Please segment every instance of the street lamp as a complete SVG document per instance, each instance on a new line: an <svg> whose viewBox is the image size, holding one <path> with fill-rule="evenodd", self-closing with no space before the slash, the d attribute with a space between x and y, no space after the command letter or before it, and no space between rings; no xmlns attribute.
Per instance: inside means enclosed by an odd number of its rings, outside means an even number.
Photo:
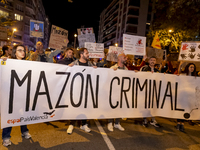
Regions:
<svg viewBox="0 0 200 150"><path fill-rule="evenodd" d="M170 29L168 32L170 33L174 31Z"/></svg>
<svg viewBox="0 0 200 150"><path fill-rule="evenodd" d="M118 47L118 43L115 43L115 46Z"/></svg>
<svg viewBox="0 0 200 150"><path fill-rule="evenodd" d="M75 50L76 40L77 34L74 34L74 48Z"/></svg>
<svg viewBox="0 0 200 150"><path fill-rule="evenodd" d="M11 46L13 41L14 32L18 31L17 30L16 28L13 28L13 30L11 38Z"/></svg>

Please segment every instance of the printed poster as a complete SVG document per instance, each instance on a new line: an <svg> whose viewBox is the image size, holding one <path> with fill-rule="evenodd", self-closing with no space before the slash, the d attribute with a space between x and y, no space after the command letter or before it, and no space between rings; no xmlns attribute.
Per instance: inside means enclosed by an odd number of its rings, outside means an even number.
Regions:
<svg viewBox="0 0 200 150"><path fill-rule="evenodd" d="M85 42L85 49L86 47L89 52L89 58L104 58L104 44L102 43L97 43Z"/></svg>
<svg viewBox="0 0 200 150"><path fill-rule="evenodd" d="M123 34L123 49L125 54L138 55L146 55L146 37L138 36L131 35L125 34Z"/></svg>
<svg viewBox="0 0 200 150"><path fill-rule="evenodd" d="M179 56L179 60L188 61L200 61L200 42L196 42L190 41L192 42L182 42L180 51Z"/></svg>
<svg viewBox="0 0 200 150"><path fill-rule="evenodd" d="M109 52L108 50L107 60L110 61L117 62L118 60L118 55L122 53L123 53L123 48L121 47L109 46Z"/></svg>
<svg viewBox="0 0 200 150"><path fill-rule="evenodd" d="M44 38L44 22L35 20L30 20L30 37L43 38Z"/></svg>

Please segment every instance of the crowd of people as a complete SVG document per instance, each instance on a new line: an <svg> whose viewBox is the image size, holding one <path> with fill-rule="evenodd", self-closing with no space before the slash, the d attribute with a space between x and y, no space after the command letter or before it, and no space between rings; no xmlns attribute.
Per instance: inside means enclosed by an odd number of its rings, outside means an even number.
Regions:
<svg viewBox="0 0 200 150"><path fill-rule="evenodd" d="M4 60L10 59L25 60L36 61L52 63L56 63L66 65L72 67L75 65L86 66L90 66L95 68L99 67L110 68L116 70L118 69L129 70L137 72L139 71L164 73L169 74L183 75L190 76L199 76L200 73L196 71L196 65L193 63L188 63L183 69L183 62L176 62L164 61L160 64L156 63L157 58L153 56L149 58L146 56L143 57L143 59L135 59L130 55L126 55L123 53L118 55L118 62L107 61L106 58L107 54L105 54L105 57L101 59L95 58L90 59L88 49L84 48L79 49L78 56L74 55L74 51L73 48L69 48L63 51L57 50L52 51L47 49L44 51L42 42L38 41L36 45L36 49L35 52L31 51L28 51L27 47L20 45L16 45L13 47L5 45L2 49L3 53L0 58ZM107 127L109 131L113 132L115 127L123 132L125 130L120 124L120 118L114 118L112 119L108 119L108 123ZM4 128L2 133L3 145L7 146L11 145L10 136L11 131L13 127L7 127L9 128ZM152 125L155 127L160 127L160 123L159 125L153 116L149 122L147 118L143 118L143 123L141 124L145 127L148 127L148 124ZM28 129L26 125L21 126L21 131L22 135L28 140L31 136ZM87 120L81 120L81 124L80 128L86 132L90 132L92 130L88 127ZM177 119L177 123L176 128L184 133L184 121L186 120L181 119ZM77 120L71 120L67 132L68 134L72 134L76 121ZM62 53L60 56L61 59L57 59L57 54ZM194 122L190 121L189 123L191 124Z"/></svg>

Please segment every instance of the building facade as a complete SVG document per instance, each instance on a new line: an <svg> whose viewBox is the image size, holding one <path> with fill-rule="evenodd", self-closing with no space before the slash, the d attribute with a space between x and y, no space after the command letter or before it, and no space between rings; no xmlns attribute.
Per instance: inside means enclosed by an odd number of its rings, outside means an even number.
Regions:
<svg viewBox="0 0 200 150"><path fill-rule="evenodd" d="M49 20L45 13L44 6L43 8L42 0L7 0L7 1L6 5L0 2L0 15L8 17L17 22L12 26L8 27L7 27L11 32L12 34L7 38L9 38L7 42L8 44L10 41L11 45L21 43L27 46L28 46L29 49L33 49L35 46L36 42L36 38L34 37L30 37L30 20L36 20L44 22L44 38L42 39L37 39L43 42L45 48L49 47L48 46L49 37L50 29L50 25ZM16 31L12 31L15 27ZM2 43L1 41L1 45L2 47Z"/></svg>
<svg viewBox="0 0 200 150"><path fill-rule="evenodd" d="M100 43L104 43L104 47L107 48L110 46L114 46L117 42L118 46L122 47L123 43L123 34L129 34L134 35L145 36L147 33L149 29L150 24L152 17L151 19L152 4L151 0L113 0L107 8L103 10L103 11L100 16L99 28L98 37L98 42Z"/></svg>

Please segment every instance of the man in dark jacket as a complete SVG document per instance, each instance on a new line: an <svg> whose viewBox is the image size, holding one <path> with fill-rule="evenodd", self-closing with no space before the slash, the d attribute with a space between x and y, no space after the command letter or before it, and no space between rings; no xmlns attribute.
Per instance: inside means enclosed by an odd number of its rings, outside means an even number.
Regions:
<svg viewBox="0 0 200 150"><path fill-rule="evenodd" d="M156 62L156 58L157 57L154 56L150 57L148 63L149 61L149 64L143 67L142 70L143 71L148 72L152 72L152 73L156 72L159 73L159 70L155 68ZM152 125L155 127L160 127L160 126L157 122L154 117L152 117L150 123ZM147 118L143 118L143 125L144 127L148 127L148 122Z"/></svg>
<svg viewBox="0 0 200 150"><path fill-rule="evenodd" d="M65 57L62 59L58 60L58 64L63 64L68 65L74 61L73 56L73 49L72 48L68 48L65 52Z"/></svg>

